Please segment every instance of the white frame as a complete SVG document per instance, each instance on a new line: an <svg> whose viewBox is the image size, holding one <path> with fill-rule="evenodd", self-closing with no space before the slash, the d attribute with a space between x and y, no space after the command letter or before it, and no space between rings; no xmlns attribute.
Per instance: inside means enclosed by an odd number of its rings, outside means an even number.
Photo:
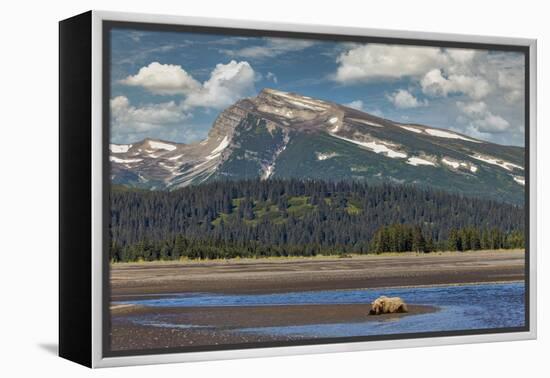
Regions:
<svg viewBox="0 0 550 378"><path fill-rule="evenodd" d="M537 230L536 129L537 40L531 39L418 32L301 24L273 23L237 20L115 12L105 11L92 11L92 262L92 367L109 367L135 365L261 357L351 351L473 343L536 339L537 300L536 281ZM103 273L102 250L102 129L102 21L120 21L165 24L174 24L245 29L366 36L371 37L400 38L457 42L516 45L529 47L530 96L529 113L530 125L525 125L530 129L529 180L530 216L529 230L530 262L529 280L530 298L530 331L524 332L453 336L330 344L213 351L141 355L137 356L109 357L102 357L102 305L102 277Z"/></svg>

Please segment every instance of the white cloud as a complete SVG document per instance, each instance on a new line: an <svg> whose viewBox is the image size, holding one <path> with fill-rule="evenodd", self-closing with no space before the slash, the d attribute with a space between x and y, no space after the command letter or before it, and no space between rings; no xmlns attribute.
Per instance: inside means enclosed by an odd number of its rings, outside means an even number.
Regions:
<svg viewBox="0 0 550 378"><path fill-rule="evenodd" d="M221 109L230 105L245 96L254 92L255 73L248 62L237 62L233 60L227 64L218 64L212 72L209 79L204 83L200 89L190 93L184 101L184 105L189 108L194 107L201 107Z"/></svg>
<svg viewBox="0 0 550 378"><path fill-rule="evenodd" d="M362 111L364 111L364 104L362 100L355 100L345 104L343 105L347 107Z"/></svg>
<svg viewBox="0 0 550 378"><path fill-rule="evenodd" d="M286 53L294 51L299 51L307 48L313 46L316 42L307 40L283 38L265 38L265 43L257 46L251 46L236 50L230 50L226 49L220 51L223 53L230 56L259 59L273 58Z"/></svg>
<svg viewBox="0 0 550 378"><path fill-rule="evenodd" d="M495 115L490 112L488 112L483 118L475 120L474 124L479 131L489 133L496 133L503 132L508 130L510 126L509 122L503 118L497 115Z"/></svg>
<svg viewBox="0 0 550 378"><path fill-rule="evenodd" d="M382 118L385 116L383 111L382 111L379 109L372 109L370 110L368 109L364 110L364 111L372 115Z"/></svg>
<svg viewBox="0 0 550 378"><path fill-rule="evenodd" d="M278 79L276 75L272 72L268 72L266 75L266 79L269 80L273 81L276 85L278 83Z"/></svg>
<svg viewBox="0 0 550 378"><path fill-rule="evenodd" d="M110 99L111 117L111 140L115 143L132 143L145 138L153 136L160 139L178 142L189 143L205 138L211 125L191 124L192 119L192 115L187 113L183 110L183 106L172 101L158 104L147 104L139 106L132 105L127 97L123 96L118 96Z"/></svg>
<svg viewBox="0 0 550 378"><path fill-rule="evenodd" d="M372 44L368 44L354 47L339 55L336 61L339 66L332 79L343 84L351 84L392 79L398 79L409 78L415 83L420 85L425 94L435 97L445 97L451 94L463 94L473 99L480 99L486 97L492 89L488 79L493 73L487 69L491 59L487 53L469 49L446 49L431 47Z"/></svg>
<svg viewBox="0 0 550 378"><path fill-rule="evenodd" d="M111 99L110 103L112 123L113 130L119 132L140 132L149 131L166 125L177 124L182 122L191 116L186 114L181 106L172 101L158 104L148 104L138 107L132 105L127 97L123 96L118 96Z"/></svg>
<svg viewBox="0 0 550 378"><path fill-rule="evenodd" d="M416 108L421 106L425 106L429 103L426 100L422 101L418 99L408 91L404 89L400 89L395 92L387 96L388 99L395 107L403 109L406 108Z"/></svg>
<svg viewBox="0 0 550 378"><path fill-rule="evenodd" d="M501 133L509 130L510 126L510 123L502 117L491 112L485 102L481 101L477 102L466 103L462 102L457 102L457 106L469 119L465 122L469 122L468 126L470 130L473 130L479 133Z"/></svg>
<svg viewBox="0 0 550 378"><path fill-rule="evenodd" d="M119 82L129 86L138 86L146 89L153 93L165 95L184 94L188 94L200 88L200 83L197 81L179 65L163 64L156 62L152 62L148 66L142 67L136 75L131 75Z"/></svg>
<svg viewBox="0 0 550 378"><path fill-rule="evenodd" d="M523 101L524 93L525 89L524 84L524 74L523 70L515 69L506 69L498 72L498 82L499 86L505 90L504 94L505 98L508 103L518 103Z"/></svg>
<svg viewBox="0 0 550 378"><path fill-rule="evenodd" d="M365 112L378 117L383 118L384 114L380 109L368 107L367 106L362 100L355 100L348 103L344 103L343 105L350 108Z"/></svg>
<svg viewBox="0 0 550 378"><path fill-rule="evenodd" d="M426 73L420 82L420 84L424 93L436 97L445 97L449 94L456 93L462 93L467 95L473 99L480 99L486 97L489 93L491 89L489 83L484 78L480 77L470 76L458 74L453 74L445 77L440 69L433 69Z"/></svg>
<svg viewBox="0 0 550 378"><path fill-rule="evenodd" d="M421 105L428 105L426 100L421 101L412 94L420 92L429 97L430 111L424 111L419 116L423 122L445 125L472 136L505 144L522 144L524 132L524 112L523 105L525 85L525 60L523 54L510 52L500 52L483 50L371 44L349 46L336 57L337 68L329 78L343 85L369 84L375 82L384 84L393 81L406 86L408 92L395 92L386 97L398 108L405 109ZM462 107L455 106L457 101L462 102ZM398 113L396 117L411 116Z"/></svg>
<svg viewBox="0 0 550 378"><path fill-rule="evenodd" d="M142 87L154 94L169 95L181 95L185 97L183 104L186 109L200 107L220 109L230 105L239 99L253 92L256 73L247 61L239 62L233 60L226 64L218 64L211 73L209 79L202 84L197 81L180 66L176 65L167 65L154 62L140 69L138 73L121 81L125 85Z"/></svg>
<svg viewBox="0 0 550 378"><path fill-rule="evenodd" d="M482 115L486 113L487 111L487 106L485 102L481 101L476 101L478 102L471 102L467 103L461 102L457 102L457 105L462 112L471 117L474 117Z"/></svg>
<svg viewBox="0 0 550 378"><path fill-rule="evenodd" d="M368 44L353 48L339 55L337 59L338 67L333 79L342 83L351 83L372 81L377 79L398 78L422 75L430 69L434 67L441 67L449 58L440 48L391 45L375 44Z"/></svg>
<svg viewBox="0 0 550 378"><path fill-rule="evenodd" d="M447 54L451 57L452 61L462 64L468 64L473 61L476 56L477 52L475 50L469 49L456 49L452 48L454 49L447 49L445 50Z"/></svg>
<svg viewBox="0 0 550 378"><path fill-rule="evenodd" d="M199 134L182 122L192 117L191 110L197 107L202 107L207 113L211 109L221 109L254 92L254 85L257 75L248 62L237 62L233 60L226 64L219 64L211 71L209 79L202 83L196 80L180 66L164 64L154 62L140 69L136 75L131 75L119 82L125 85L141 87L154 94L165 95L181 96L181 101L172 101L160 103L152 103L138 106L131 104L128 98L124 96L119 96L111 99L111 115L113 135L114 140L126 142L149 136L154 129L154 135L187 142L205 134L202 126ZM169 127L175 125L179 127Z"/></svg>
<svg viewBox="0 0 550 378"><path fill-rule="evenodd" d="M133 40L135 42L140 42L142 37L146 35L144 34L146 33L135 30L137 31L131 31L127 34L129 38Z"/></svg>

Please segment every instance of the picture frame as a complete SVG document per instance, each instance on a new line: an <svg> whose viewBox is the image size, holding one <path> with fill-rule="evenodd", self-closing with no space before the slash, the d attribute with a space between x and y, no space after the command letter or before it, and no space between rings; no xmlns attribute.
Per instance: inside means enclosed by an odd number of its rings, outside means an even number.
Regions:
<svg viewBox="0 0 550 378"><path fill-rule="evenodd" d="M536 40L528 39L385 30L317 25L275 24L263 22L99 11L90 11L60 22L59 77L60 178L59 317L59 356L89 367L104 367L334 352L531 339L536 338L536 253L537 249L536 118L537 53ZM111 200L113 160L112 148L113 114L113 84L133 78L131 86L152 90L150 84L137 83L140 68L131 64L132 70L115 81L112 74L113 41L111 31L120 29L154 33L212 35L224 37L273 38L307 41L329 41L335 44L375 44L397 46L431 47L437 49L471 49L515 53L521 56L524 73L521 90L523 118L523 157L522 177L513 175L514 180L523 180L523 191L520 196L525 221L522 225L524 257L521 286L524 293L521 325L480 329L453 329L435 332L418 331L372 334L361 336L337 333L315 338L294 338L282 341L260 338L255 342L218 344L213 342L191 347L133 348L113 350L112 303L127 303L119 298L112 300L111 281L113 274ZM498 165L506 171L513 163L473 153L477 158L477 166L467 166L473 175L482 164ZM184 86L176 90L170 87L155 87L156 95L176 96L182 93L189 98L190 89ZM369 152L378 154L377 148L386 149L381 154L390 159L393 146L374 139L358 143L375 143ZM460 162L452 160L448 164L439 159L437 164L455 173ZM400 127L418 127L413 133L429 133L427 128L411 122L411 126L399 122ZM206 161L213 157L225 139L218 139ZM436 100L412 98L420 108ZM470 134L454 134L470 143L474 143ZM145 294L160 299L171 291ZM425 155L419 158L427 165L437 165ZM462 89L445 88L445 97ZM389 100L398 91L380 95ZM433 131L429 138L440 136L442 131ZM349 143L351 135L338 137ZM132 160L125 155L117 160ZM282 60L282 54L270 58ZM191 85L204 85L190 80ZM349 80L361 80L352 75ZM137 293L127 291L128 297ZM398 148L393 154L403 153ZM217 101L215 96L207 101ZM476 94L472 98L483 99Z"/></svg>

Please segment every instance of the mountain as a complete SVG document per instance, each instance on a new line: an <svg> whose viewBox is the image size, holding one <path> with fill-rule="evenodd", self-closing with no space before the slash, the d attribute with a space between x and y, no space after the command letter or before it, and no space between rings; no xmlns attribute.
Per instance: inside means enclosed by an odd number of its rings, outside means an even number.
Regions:
<svg viewBox="0 0 550 378"><path fill-rule="evenodd" d="M524 151L522 147L500 145L473 138L453 131L416 124L398 123L338 104L297 94L268 89L264 89L255 97L240 100L220 113L205 140L190 145L150 139L129 145L110 144L111 178L113 183L133 187L153 189L173 189L220 179L293 178L336 180L365 180L370 183L389 182L425 186L472 196L522 204L524 196Z"/></svg>

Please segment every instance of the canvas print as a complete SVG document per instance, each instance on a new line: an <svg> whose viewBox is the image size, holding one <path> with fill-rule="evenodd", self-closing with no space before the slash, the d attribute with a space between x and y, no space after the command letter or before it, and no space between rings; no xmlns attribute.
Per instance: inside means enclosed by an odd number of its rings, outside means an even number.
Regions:
<svg viewBox="0 0 550 378"><path fill-rule="evenodd" d="M354 39L209 30L114 26L107 32L108 124L108 185L110 194L106 289L107 352L114 355L310 344L526 330L527 325L526 248L526 55L521 51L472 45L416 44L407 41Z"/></svg>

